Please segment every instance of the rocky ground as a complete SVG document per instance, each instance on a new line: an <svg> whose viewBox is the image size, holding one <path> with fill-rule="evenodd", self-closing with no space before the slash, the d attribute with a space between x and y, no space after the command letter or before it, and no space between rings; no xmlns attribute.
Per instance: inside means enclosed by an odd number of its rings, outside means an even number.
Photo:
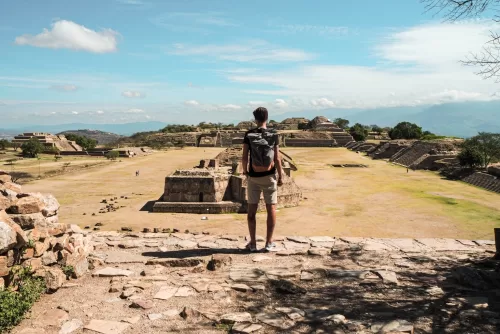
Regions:
<svg viewBox="0 0 500 334"><path fill-rule="evenodd" d="M137 233L93 232L95 249L89 258L93 274L69 281L54 294L43 296L29 315L13 332L17 334L42 333L222 333L425 333L498 333L500 329L500 314L496 309L500 280L497 271L497 262L493 260L494 246L491 241L474 241L443 239L367 239L363 238L293 237L277 238L280 250L275 253L248 253L242 250L246 242L244 237L181 233Z"/></svg>

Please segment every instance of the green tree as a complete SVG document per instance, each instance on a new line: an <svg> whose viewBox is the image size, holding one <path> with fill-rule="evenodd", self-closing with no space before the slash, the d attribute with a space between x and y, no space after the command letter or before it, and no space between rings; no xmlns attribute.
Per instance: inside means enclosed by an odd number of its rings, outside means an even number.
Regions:
<svg viewBox="0 0 500 334"><path fill-rule="evenodd" d="M366 128L366 127L359 123L356 123L355 125L351 127L349 132L354 139L354 140L359 141L364 141L368 135L368 131Z"/></svg>
<svg viewBox="0 0 500 334"><path fill-rule="evenodd" d="M23 156L31 158L35 158L39 155L38 154L43 152L44 148L43 144L37 139L36 138L32 138L27 141L27 142L23 143L21 147Z"/></svg>
<svg viewBox="0 0 500 334"><path fill-rule="evenodd" d="M114 151L110 151L105 155L108 160L112 160L113 161L118 159L119 157L119 153L120 152L112 150Z"/></svg>
<svg viewBox="0 0 500 334"><path fill-rule="evenodd" d="M479 167L483 165L483 159L481 154L477 148L472 146L465 146L462 150L457 157L461 166L466 167L474 168Z"/></svg>
<svg viewBox="0 0 500 334"><path fill-rule="evenodd" d="M383 132L383 128L379 127L381 126L375 125L371 125L371 129L373 132L377 132L379 134Z"/></svg>
<svg viewBox="0 0 500 334"><path fill-rule="evenodd" d="M345 129L349 127L349 120L341 118L337 118L332 122L335 124L340 128Z"/></svg>
<svg viewBox="0 0 500 334"><path fill-rule="evenodd" d="M391 139L420 139L422 136L422 128L417 125L413 123L407 122L399 122L394 128L389 131L389 135Z"/></svg>
<svg viewBox="0 0 500 334"><path fill-rule="evenodd" d="M70 133L70 134L65 135L66 138L71 141L74 141L85 150L94 149L97 145L98 144L97 140L88 137Z"/></svg>
<svg viewBox="0 0 500 334"><path fill-rule="evenodd" d="M500 161L500 133L479 132L479 134L466 140L465 141L462 146L462 150L478 153L481 157L481 162L480 167L486 168L490 163Z"/></svg>
<svg viewBox="0 0 500 334"><path fill-rule="evenodd" d="M0 150L6 150L9 146L10 148L10 143L9 141L5 139L1 139L0 142Z"/></svg>

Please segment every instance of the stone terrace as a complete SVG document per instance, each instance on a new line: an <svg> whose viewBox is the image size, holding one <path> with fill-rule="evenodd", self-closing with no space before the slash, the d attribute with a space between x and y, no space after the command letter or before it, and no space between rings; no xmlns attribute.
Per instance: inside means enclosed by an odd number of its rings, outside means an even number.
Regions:
<svg viewBox="0 0 500 334"><path fill-rule="evenodd" d="M192 233L140 233L96 232L92 233L95 249L89 258L93 275L70 281L55 294L45 296L13 333L219 333L223 332L246 333L498 333L500 328L497 293L500 283L497 264L492 258L494 251L493 242L444 239L391 239L312 237L278 237L279 251L275 253L247 253L242 250L246 242L244 237L229 235L220 236Z"/></svg>

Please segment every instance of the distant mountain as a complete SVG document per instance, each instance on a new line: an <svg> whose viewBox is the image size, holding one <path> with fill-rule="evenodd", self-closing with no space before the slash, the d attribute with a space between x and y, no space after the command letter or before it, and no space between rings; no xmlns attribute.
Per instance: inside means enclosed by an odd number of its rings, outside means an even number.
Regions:
<svg viewBox="0 0 500 334"><path fill-rule="evenodd" d="M453 103L430 106L408 107L381 108L375 109L336 109L316 110L281 114L273 119L282 120L289 117L305 117L311 119L316 116L321 115L333 119L339 117L350 120L350 124L358 123L369 125L376 124L380 126L393 126L402 121L409 121L420 125L424 129L440 135L463 137L468 137L476 135L480 131L493 132L500 133L500 101L493 101L489 102L473 102Z"/></svg>
<svg viewBox="0 0 500 334"><path fill-rule="evenodd" d="M119 124L90 124L76 123L53 125L25 125L9 128L4 130L0 128L0 133L8 131L10 133L15 132L16 134L24 132L38 132L59 133L73 129L82 129L95 130L123 135L131 135L138 132L151 131L156 131L163 128L168 124L161 122L151 121L149 122L143 122Z"/></svg>
<svg viewBox="0 0 500 334"><path fill-rule="evenodd" d="M73 134L97 140L98 144L100 145L104 145L115 142L121 138L123 138L123 136L113 133L100 131L98 130L70 130L59 133L58 134L62 135Z"/></svg>

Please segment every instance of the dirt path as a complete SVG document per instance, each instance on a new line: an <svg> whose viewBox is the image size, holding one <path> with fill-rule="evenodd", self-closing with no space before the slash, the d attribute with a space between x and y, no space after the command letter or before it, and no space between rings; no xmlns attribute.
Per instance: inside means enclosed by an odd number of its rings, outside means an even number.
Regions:
<svg viewBox="0 0 500 334"><path fill-rule="evenodd" d="M391 237L445 237L471 239L493 239L493 227L500 227L500 195L462 183L444 180L435 173L420 171L407 173L406 169L389 164L384 161L375 161L345 149L305 148L289 148L284 150L298 163L299 171L291 174L302 189L304 198L299 207L284 209L278 212L277 235L317 235ZM78 224L82 227L100 222L104 224L103 229L115 230L127 225L138 231L144 227L177 228L181 230L205 230L215 233L229 233L242 235L246 234L246 217L242 215L210 215L208 221L201 221L200 215L178 214L157 214L140 211L148 201L157 200L163 192L165 177L176 169L197 165L200 159L213 157L223 149L195 148L185 148L122 161L76 174L64 175L27 184L24 190L54 193L62 205L60 216L63 222ZM118 197L121 208L115 212L99 214L102 198ZM334 168L327 165L336 163L348 163L367 164L369 168ZM258 234L265 234L265 214L258 214ZM140 170L140 177L135 177L135 170ZM125 195L129 199L120 199Z"/></svg>

